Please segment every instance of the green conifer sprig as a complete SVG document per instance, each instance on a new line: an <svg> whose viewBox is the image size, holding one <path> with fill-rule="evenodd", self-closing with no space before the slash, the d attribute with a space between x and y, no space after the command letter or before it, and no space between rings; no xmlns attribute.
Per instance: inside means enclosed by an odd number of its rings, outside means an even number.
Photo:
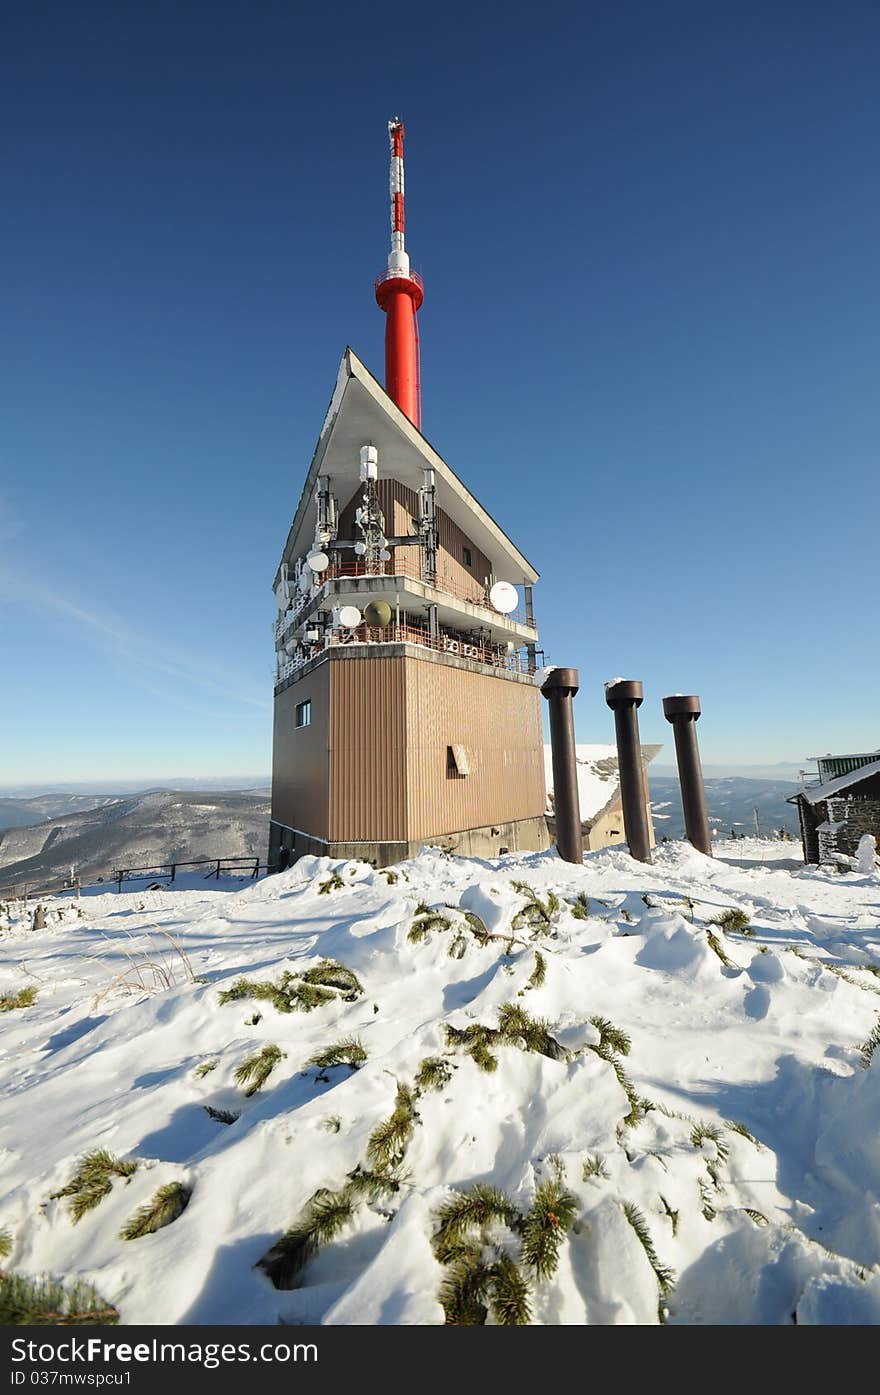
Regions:
<svg viewBox="0 0 880 1395"><path fill-rule="evenodd" d="M475 1228L480 1230L494 1222L503 1224L516 1233L523 1230L523 1218L518 1208L500 1189L485 1183L477 1183L467 1192L455 1192L441 1204L435 1215L437 1225L432 1242L436 1257L442 1263L453 1261L462 1253L462 1248L470 1244L470 1234Z"/></svg>
<svg viewBox="0 0 880 1395"><path fill-rule="evenodd" d="M656 1277L661 1297L666 1297L675 1284L675 1272L660 1262L653 1244L644 1215L634 1203L624 1201L622 1208L625 1216L640 1242Z"/></svg>
<svg viewBox="0 0 880 1395"><path fill-rule="evenodd" d="M554 918L560 910L560 902L558 897L552 890L547 893L546 900L542 901L534 889L526 882L513 880L511 884L512 888L525 899L525 904L514 916L510 926L513 931L526 930L531 931L533 935L547 930L552 924Z"/></svg>
<svg viewBox="0 0 880 1395"><path fill-rule="evenodd" d="M38 990L32 984L22 988L15 993L5 993L0 996L0 1012L7 1012L27 1008L35 1002Z"/></svg>
<svg viewBox="0 0 880 1395"><path fill-rule="evenodd" d="M538 1053L555 1060L567 1059L568 1054L556 1039L550 1034L548 1021L530 1016L523 1007L513 1002L508 1002L501 1005L498 1010L499 1025L498 1030L502 1041L508 1044L517 1046L524 1050Z"/></svg>
<svg viewBox="0 0 880 1395"><path fill-rule="evenodd" d="M203 1078L218 1067L219 1062L217 1058L213 1058L200 1064L194 1071L194 1075L198 1078Z"/></svg>
<svg viewBox="0 0 880 1395"><path fill-rule="evenodd" d="M445 1088L452 1078L452 1068L442 1057L428 1057L423 1059L415 1078L415 1087L419 1092L432 1091L439 1091Z"/></svg>
<svg viewBox="0 0 880 1395"><path fill-rule="evenodd" d="M700 1121L695 1121L690 1136L691 1145L700 1150L707 1141L715 1145L716 1158L706 1158L706 1170L717 1190L720 1186L719 1170L727 1162L729 1155L729 1150L720 1127Z"/></svg>
<svg viewBox="0 0 880 1395"><path fill-rule="evenodd" d="M724 1120L724 1126L730 1131L736 1133L745 1139L759 1149L763 1146L758 1140L748 1129L744 1124L736 1120Z"/></svg>
<svg viewBox="0 0 880 1395"><path fill-rule="evenodd" d="M353 1219L355 1208L355 1198L348 1187L336 1192L323 1188L315 1192L292 1227L274 1244L258 1263L277 1289L285 1290L294 1288L301 1272L322 1246L333 1240Z"/></svg>
<svg viewBox="0 0 880 1395"><path fill-rule="evenodd" d="M861 1062L864 1068L870 1067L875 1052L880 1045L880 1020L879 1018L872 1031L859 1048L861 1058Z"/></svg>
<svg viewBox="0 0 880 1395"><path fill-rule="evenodd" d="M727 909L710 919L709 924L718 926L725 934L738 933L746 933L750 928L750 917L740 909L732 907Z"/></svg>
<svg viewBox="0 0 880 1395"><path fill-rule="evenodd" d="M189 1203L193 1189L178 1181L174 1181L158 1188L151 1200L137 1210L120 1232L120 1238L127 1241L137 1239L161 1229L175 1221L183 1212Z"/></svg>
<svg viewBox="0 0 880 1395"><path fill-rule="evenodd" d="M237 980L227 989L219 993L219 1004L249 999L269 1001L279 1012L287 1014L296 1011L310 1011L332 1001L353 1001L363 994L363 988L354 972L336 960L325 960L300 973L284 971L279 982L251 980L243 977Z"/></svg>
<svg viewBox="0 0 880 1395"><path fill-rule="evenodd" d="M8 1257L12 1250L13 1246L13 1238L11 1232L5 1228L0 1231L0 1259L4 1259Z"/></svg>
<svg viewBox="0 0 880 1395"><path fill-rule="evenodd" d="M611 1177L605 1160L597 1153L593 1155L587 1155L584 1161L582 1175L585 1181L595 1177L602 1178L607 1180Z"/></svg>
<svg viewBox="0 0 880 1395"><path fill-rule="evenodd" d="M627 1033L610 1022L607 1018L600 1016L592 1016L588 1021L600 1032L600 1041L597 1049L599 1053L608 1056L613 1054L626 1056L630 1054L631 1046L631 1039Z"/></svg>
<svg viewBox="0 0 880 1395"><path fill-rule="evenodd" d="M122 1160L103 1148L83 1154L69 1183L58 1192L51 1194L50 1199L70 1198L68 1210L75 1225L90 1210L97 1206L104 1197L111 1192L114 1178L122 1178L128 1180L137 1169L139 1163L134 1160Z"/></svg>
<svg viewBox="0 0 880 1395"><path fill-rule="evenodd" d="M570 902L570 907L571 915L576 919L581 920L585 920L589 919L590 911L589 899L585 893L581 892Z"/></svg>
<svg viewBox="0 0 880 1395"><path fill-rule="evenodd" d="M243 1061L235 1070L234 1077L238 1084L249 1087L244 1091L245 1097L251 1097L260 1090L275 1068L286 1055L277 1045L269 1044Z"/></svg>
<svg viewBox="0 0 880 1395"><path fill-rule="evenodd" d="M502 1254L489 1265L487 1290L490 1313L497 1325L527 1325L531 1318L528 1286L516 1262L508 1254Z"/></svg>
<svg viewBox="0 0 880 1395"><path fill-rule="evenodd" d="M544 984L546 977L546 971L547 963L545 958L539 951L535 951L535 958L533 970L526 985L525 991L540 988Z"/></svg>
<svg viewBox="0 0 880 1395"><path fill-rule="evenodd" d="M463 930L459 929L455 934L453 939L449 943L447 951L448 957L455 959L459 959L463 958L467 950L468 944L467 938Z"/></svg>
<svg viewBox="0 0 880 1395"><path fill-rule="evenodd" d="M386 1171L373 1171L358 1165L348 1176L345 1191L352 1198L372 1202L376 1202L388 1199L400 1191L401 1178Z"/></svg>
<svg viewBox="0 0 880 1395"><path fill-rule="evenodd" d="M471 1024L462 1030L446 1024L444 1029L447 1046L463 1049L481 1069L489 1073L497 1069L498 1059L490 1048L500 1040L500 1034L497 1030L478 1024Z"/></svg>
<svg viewBox="0 0 880 1395"><path fill-rule="evenodd" d="M397 1086L394 1110L388 1119L376 1126L369 1138L366 1149L367 1159L377 1171L385 1171L397 1167L402 1161L418 1120L413 1093L409 1087L401 1082Z"/></svg>
<svg viewBox="0 0 880 1395"><path fill-rule="evenodd" d="M205 1104L204 1109L212 1120L228 1125L234 1124L240 1117L240 1111L231 1111Z"/></svg>
<svg viewBox="0 0 880 1395"><path fill-rule="evenodd" d="M491 934L480 916L470 910L464 909L460 911L463 916L472 934L479 944L484 947L497 937Z"/></svg>
<svg viewBox="0 0 880 1395"><path fill-rule="evenodd" d="M482 1247L474 1242L461 1246L446 1267L438 1296L444 1311L446 1325L484 1325L488 1315L489 1267L483 1258Z"/></svg>
<svg viewBox="0 0 880 1395"><path fill-rule="evenodd" d="M450 918L439 910L433 909L424 902L420 902L416 908L412 924L408 934L408 942L413 944L425 941L432 931L447 931L451 929L452 925Z"/></svg>
<svg viewBox="0 0 880 1395"><path fill-rule="evenodd" d="M54 1276L46 1275L36 1278L0 1271L0 1325L62 1326L83 1325L115 1325L119 1318L117 1309L105 1301L92 1285L79 1281L68 1283Z"/></svg>
<svg viewBox="0 0 880 1395"><path fill-rule="evenodd" d="M554 1274L558 1264L560 1247L577 1214L577 1199L566 1189L560 1169L556 1175L544 1181L537 1188L532 1206L525 1218L522 1231L522 1261L535 1271L537 1278L546 1279Z"/></svg>
<svg viewBox="0 0 880 1395"><path fill-rule="evenodd" d="M365 1063L368 1058L366 1050L358 1037L346 1037L315 1053L306 1063L306 1067L315 1066L321 1071L340 1066L348 1066L352 1072Z"/></svg>
<svg viewBox="0 0 880 1395"><path fill-rule="evenodd" d="M343 889L347 886L337 868L333 870L329 876L322 882L318 886L317 890L319 895L329 895L331 891Z"/></svg>

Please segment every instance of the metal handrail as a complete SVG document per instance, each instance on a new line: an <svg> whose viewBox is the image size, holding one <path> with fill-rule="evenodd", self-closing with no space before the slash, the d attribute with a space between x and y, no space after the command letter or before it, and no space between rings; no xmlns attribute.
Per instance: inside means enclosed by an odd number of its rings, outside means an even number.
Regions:
<svg viewBox="0 0 880 1395"><path fill-rule="evenodd" d="M415 580L438 591L452 596L487 612L495 619L509 620L522 625L528 624L524 606L520 605L512 612L503 615L492 606L485 589L475 582L475 590L461 586L442 573L433 580L429 580L423 576L422 572L405 559L392 558L389 562L368 564L362 561L331 564L324 574L327 579L376 576L392 578L399 575Z"/></svg>

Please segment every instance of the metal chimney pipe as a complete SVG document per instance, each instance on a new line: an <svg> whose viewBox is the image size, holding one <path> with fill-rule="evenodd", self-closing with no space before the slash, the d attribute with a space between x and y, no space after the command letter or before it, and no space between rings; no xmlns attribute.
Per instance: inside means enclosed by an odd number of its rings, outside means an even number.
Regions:
<svg viewBox="0 0 880 1395"><path fill-rule="evenodd" d="M663 713L673 728L686 834L692 845L708 856L713 856L703 777L695 724L701 715L700 699L695 695L672 695L663 699Z"/></svg>
<svg viewBox="0 0 880 1395"><path fill-rule="evenodd" d="M605 686L606 703L614 710L621 794L626 838L631 855L637 860L648 863L652 861L637 710L643 700L643 684L634 680L619 680Z"/></svg>
<svg viewBox="0 0 880 1395"><path fill-rule="evenodd" d="M579 673L574 668L554 668L541 687L542 695L548 700L551 742L557 849L560 857L567 862L583 864L583 846L578 787L572 700L579 690Z"/></svg>

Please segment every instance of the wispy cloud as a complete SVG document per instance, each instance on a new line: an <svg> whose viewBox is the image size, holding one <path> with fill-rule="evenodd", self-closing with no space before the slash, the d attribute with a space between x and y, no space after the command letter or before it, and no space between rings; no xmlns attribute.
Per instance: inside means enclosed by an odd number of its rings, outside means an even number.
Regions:
<svg viewBox="0 0 880 1395"><path fill-rule="evenodd" d="M72 623L85 633L96 648L132 667L177 680L222 696L233 703L268 712L271 705L268 700L241 689L234 678L228 677L208 660L181 655L164 641L160 642L135 629L110 611L101 611L77 603L11 564L7 559L0 558L0 602L21 604L45 618L54 616ZM0 527L4 515L0 509ZM5 541L0 531L0 545Z"/></svg>

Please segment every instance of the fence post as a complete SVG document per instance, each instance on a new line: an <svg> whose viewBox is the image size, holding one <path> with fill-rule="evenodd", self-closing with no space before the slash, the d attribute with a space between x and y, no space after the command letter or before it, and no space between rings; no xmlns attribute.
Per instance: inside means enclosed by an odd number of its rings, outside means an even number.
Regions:
<svg viewBox="0 0 880 1395"><path fill-rule="evenodd" d="M171 866L170 882L174 883L176 875L176 863L172 863Z"/></svg>
<svg viewBox="0 0 880 1395"><path fill-rule="evenodd" d="M216 868L216 878L219 882L220 876L221 861L218 857Z"/></svg>
<svg viewBox="0 0 880 1395"><path fill-rule="evenodd" d="M121 894L121 889L123 877L123 871L121 868L117 873L117 892Z"/></svg>

